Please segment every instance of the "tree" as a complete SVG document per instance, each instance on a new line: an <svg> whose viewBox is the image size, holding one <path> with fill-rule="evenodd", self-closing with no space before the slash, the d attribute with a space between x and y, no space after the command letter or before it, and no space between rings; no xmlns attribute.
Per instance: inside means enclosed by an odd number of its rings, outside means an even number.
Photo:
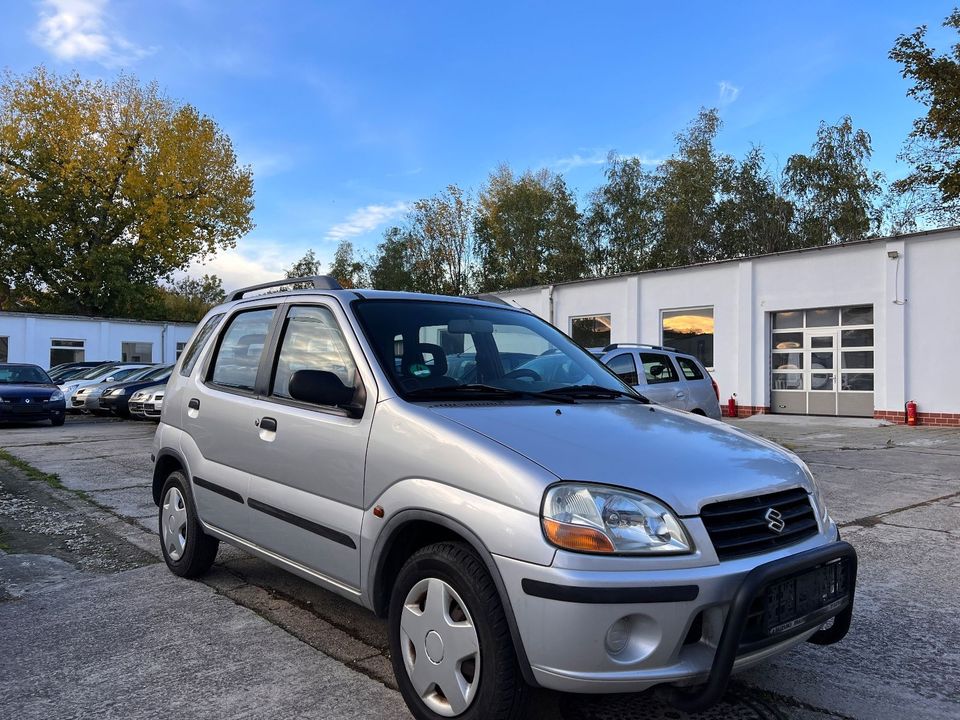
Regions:
<svg viewBox="0 0 960 720"><path fill-rule="evenodd" d="M166 320L188 322L197 322L214 306L223 302L225 295L221 279L215 275L205 274L200 278L185 277L162 289L164 306L162 313L158 317Z"/></svg>
<svg viewBox="0 0 960 720"><path fill-rule="evenodd" d="M782 183L767 169L763 152L759 147L754 147L729 172L723 182L722 195L716 209L718 258L744 257L787 250L797 246L797 236L793 229L796 207L783 191Z"/></svg>
<svg viewBox="0 0 960 720"><path fill-rule="evenodd" d="M408 217L408 228L405 234L415 282L420 291L451 295L464 295L470 291L474 241L472 224L474 208L471 198L455 185L449 185L443 193L416 201Z"/></svg>
<svg viewBox="0 0 960 720"><path fill-rule="evenodd" d="M400 227L390 227L385 232L383 241L379 244L374 255L369 264L370 284L374 289L400 291L418 291L413 258L410 251L411 241L406 232Z"/></svg>
<svg viewBox="0 0 960 720"><path fill-rule="evenodd" d="M654 199L659 216L659 237L651 257L651 264L656 267L670 267L714 260L721 254L717 246L716 227L717 202L725 180L734 163L730 156L717 152L713 143L722 124L717 109L702 109L696 118L685 131L677 135L677 151L658 167L655 179L656 186Z"/></svg>
<svg viewBox="0 0 960 720"><path fill-rule="evenodd" d="M321 263L316 257L314 250L308 249L304 256L292 265L291 268L285 270L285 278L295 278L316 276L321 274Z"/></svg>
<svg viewBox="0 0 960 720"><path fill-rule="evenodd" d="M351 242L343 240L338 245L328 274L334 276L343 288L352 288L362 286L366 284L364 275L365 269L364 263L354 258L354 250Z"/></svg>
<svg viewBox="0 0 960 720"><path fill-rule="evenodd" d="M899 36L888 57L902 65L902 76L914 83L907 94L928 108L926 114L915 120L901 157L913 166L913 170L904 178L893 183L892 189L909 200L916 213L927 216L937 224L954 224L960 221L960 43L954 45L950 54L938 55L925 43L926 26L920 26L913 33ZM956 9L942 22L944 26L960 32L960 9Z"/></svg>
<svg viewBox="0 0 960 720"><path fill-rule="evenodd" d="M591 273L597 276L647 269L649 255L655 245L658 217L655 196L655 179L653 174L645 170L640 160L634 157L621 157L611 152L608 157L604 183L592 193L590 204L584 223L586 250Z"/></svg>
<svg viewBox="0 0 960 720"><path fill-rule="evenodd" d="M111 84L78 76L58 77L41 68L26 76L7 75L0 87L0 262L0 281L5 305L14 297L21 306L50 311L105 315L139 316L145 293L156 290L157 281L218 250L234 246L237 238L251 229L253 185L250 167L239 167L231 142L214 121L189 105L180 105L162 95L156 84L141 86L131 76L122 76Z"/></svg>
<svg viewBox="0 0 960 720"><path fill-rule="evenodd" d="M882 189L883 175L866 168L872 153L870 134L861 129L855 129L850 116L844 116L837 125L820 124L811 155L796 154L790 157L785 168L786 187L794 195L798 210L798 230L801 245L809 247L864 238L879 227L882 217L878 201Z"/></svg>
<svg viewBox="0 0 960 720"><path fill-rule="evenodd" d="M479 271L478 287L483 291L550 283L583 277L587 269L585 248L582 242L580 216L575 199L560 176L544 170L515 177L508 166L503 165L491 175L479 197L475 226Z"/></svg>

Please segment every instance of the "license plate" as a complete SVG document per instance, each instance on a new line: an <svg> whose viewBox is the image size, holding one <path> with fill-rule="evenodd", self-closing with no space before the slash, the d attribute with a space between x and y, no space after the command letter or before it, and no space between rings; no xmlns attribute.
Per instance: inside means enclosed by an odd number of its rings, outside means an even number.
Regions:
<svg viewBox="0 0 960 720"><path fill-rule="evenodd" d="M786 632L805 623L818 615L825 614L843 607L848 601L849 574L846 562L842 560L814 568L801 574L774 584L767 589L765 596L764 624L768 635L774 635Z"/></svg>

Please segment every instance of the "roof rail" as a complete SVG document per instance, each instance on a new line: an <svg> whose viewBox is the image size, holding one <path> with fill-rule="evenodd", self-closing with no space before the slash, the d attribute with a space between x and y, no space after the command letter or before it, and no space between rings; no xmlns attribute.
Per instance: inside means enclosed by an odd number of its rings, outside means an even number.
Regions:
<svg viewBox="0 0 960 720"><path fill-rule="evenodd" d="M640 343L621 342L608 345L602 349L604 353L622 347L636 347L647 348L672 352L681 352L675 348L666 346Z"/></svg>
<svg viewBox="0 0 960 720"><path fill-rule="evenodd" d="M333 290L342 289L342 287L335 277L327 275L318 275L298 278L287 278L279 280L241 288L230 293L229 297L229 301L239 300L246 294L255 291L301 283L310 283L314 289L327 290Z"/></svg>
<svg viewBox="0 0 960 720"><path fill-rule="evenodd" d="M515 307L506 300L492 293L479 293L475 294L466 295L467 298L504 305L511 307Z"/></svg>

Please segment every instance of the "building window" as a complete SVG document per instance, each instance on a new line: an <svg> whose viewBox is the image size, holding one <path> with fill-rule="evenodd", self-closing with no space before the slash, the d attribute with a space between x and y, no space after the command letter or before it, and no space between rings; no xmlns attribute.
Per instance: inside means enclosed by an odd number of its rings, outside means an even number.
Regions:
<svg viewBox="0 0 960 720"><path fill-rule="evenodd" d="M9 341L9 337L0 337L0 363L4 363L8 362Z"/></svg>
<svg viewBox="0 0 960 720"><path fill-rule="evenodd" d="M662 344L694 357L708 369L714 368L714 307L661 310Z"/></svg>
<svg viewBox="0 0 960 720"><path fill-rule="evenodd" d="M152 343L136 342L123 342L121 346L121 361L126 362L135 362L152 363Z"/></svg>
<svg viewBox="0 0 960 720"><path fill-rule="evenodd" d="M611 316L607 314L590 316L574 317L570 318L571 338L584 348L599 347L604 347L610 344L611 334Z"/></svg>
<svg viewBox="0 0 960 720"><path fill-rule="evenodd" d="M61 364L76 362L83 362L85 354L85 340L51 339L50 362L49 366L52 368Z"/></svg>
<svg viewBox="0 0 960 720"><path fill-rule="evenodd" d="M186 342L176 342L176 351L175 360L179 360L186 346Z"/></svg>

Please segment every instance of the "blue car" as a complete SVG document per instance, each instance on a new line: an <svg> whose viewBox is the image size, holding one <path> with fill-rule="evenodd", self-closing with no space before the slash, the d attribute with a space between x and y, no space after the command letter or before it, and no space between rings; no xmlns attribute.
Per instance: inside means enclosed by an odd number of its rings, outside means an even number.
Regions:
<svg viewBox="0 0 960 720"><path fill-rule="evenodd" d="M4 363L0 365L0 422L50 421L54 426L62 426L65 421L65 399L63 394L43 369L36 365Z"/></svg>

